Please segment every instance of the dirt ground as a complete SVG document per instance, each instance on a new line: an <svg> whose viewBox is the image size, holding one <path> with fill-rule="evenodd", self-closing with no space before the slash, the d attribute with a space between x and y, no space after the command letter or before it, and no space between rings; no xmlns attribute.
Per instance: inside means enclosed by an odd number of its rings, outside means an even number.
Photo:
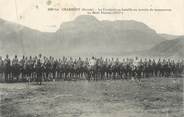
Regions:
<svg viewBox="0 0 184 117"><path fill-rule="evenodd" d="M25 83L0 84L0 94L1 98L0 107L0 116L3 117L180 117L184 116L183 109L183 78L174 79L176 78L151 78L149 79L143 79L139 82L131 80L100 81L69 81L47 82L40 86L33 83L29 85Z"/></svg>

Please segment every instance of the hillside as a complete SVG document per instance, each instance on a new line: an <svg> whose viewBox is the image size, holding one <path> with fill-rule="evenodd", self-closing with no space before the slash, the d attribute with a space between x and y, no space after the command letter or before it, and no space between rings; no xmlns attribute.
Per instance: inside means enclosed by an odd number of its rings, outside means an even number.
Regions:
<svg viewBox="0 0 184 117"><path fill-rule="evenodd" d="M172 40L167 40L163 42L162 42L154 47L152 48L148 51L145 53L155 56L159 56L174 57L184 57L184 36L180 37L176 39Z"/></svg>

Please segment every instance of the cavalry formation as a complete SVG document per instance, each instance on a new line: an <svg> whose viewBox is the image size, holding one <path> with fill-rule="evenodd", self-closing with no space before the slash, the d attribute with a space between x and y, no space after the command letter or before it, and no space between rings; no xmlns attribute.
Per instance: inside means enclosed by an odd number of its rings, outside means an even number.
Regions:
<svg viewBox="0 0 184 117"><path fill-rule="evenodd" d="M59 79L68 80L86 79L87 80L99 80L122 79L129 79L134 78L136 79L154 77L181 77L183 73L184 69L184 60L161 59L156 60L152 59L142 58L135 57L135 59L127 58L123 58L120 60L117 58L95 58L97 57L85 58L83 59L79 57L79 58L65 57L57 59L51 56L49 57L44 57L40 53L38 56L32 57L33 56L28 57L24 56L19 60L16 54L12 61L7 54L4 60L0 55L0 74L1 82L3 78L5 82L35 81L41 84L42 81L47 81Z"/></svg>

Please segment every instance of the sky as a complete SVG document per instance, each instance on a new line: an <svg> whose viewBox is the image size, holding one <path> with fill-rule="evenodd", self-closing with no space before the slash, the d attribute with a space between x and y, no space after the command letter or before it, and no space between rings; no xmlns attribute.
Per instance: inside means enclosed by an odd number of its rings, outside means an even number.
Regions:
<svg viewBox="0 0 184 117"><path fill-rule="evenodd" d="M159 33L164 33L176 35L184 35L184 0L90 0L92 1L86 0L0 0L0 18L13 22L21 24L31 28L39 30L45 32L53 32L57 30L63 22L74 20L77 16L82 15L86 15L88 12L80 11L76 11L71 12L67 11L48 11L48 8L55 8L59 9L66 8L92 8L96 9L100 8L111 9L120 9L124 8L141 9L139 8L146 9L171 9L171 11L150 12L150 11L135 12L129 11L122 14L116 14L108 15L100 14L94 15L97 19L102 20L112 20L110 21L119 20L134 20L142 22L154 29Z"/></svg>

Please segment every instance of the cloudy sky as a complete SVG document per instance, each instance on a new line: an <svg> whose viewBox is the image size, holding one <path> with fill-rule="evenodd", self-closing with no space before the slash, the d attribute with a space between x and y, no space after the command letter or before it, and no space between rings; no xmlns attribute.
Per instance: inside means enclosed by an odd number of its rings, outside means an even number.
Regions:
<svg viewBox="0 0 184 117"><path fill-rule="evenodd" d="M94 15L100 20L135 20L143 22L149 26L154 29L159 33L165 33L177 35L184 35L184 0L90 0L92 1L86 0L0 0L0 18L13 22L21 24L37 30L50 32L51 31L56 31L59 27L61 23L68 21L74 20L77 16L86 14L86 12L77 11L77 12L50 11L48 11L48 8L60 8L58 9L67 8L108 8L133 8L140 9L138 8L151 9L149 8L156 9L170 9L173 11L151 12L126 12L122 15L123 14L113 15Z"/></svg>

